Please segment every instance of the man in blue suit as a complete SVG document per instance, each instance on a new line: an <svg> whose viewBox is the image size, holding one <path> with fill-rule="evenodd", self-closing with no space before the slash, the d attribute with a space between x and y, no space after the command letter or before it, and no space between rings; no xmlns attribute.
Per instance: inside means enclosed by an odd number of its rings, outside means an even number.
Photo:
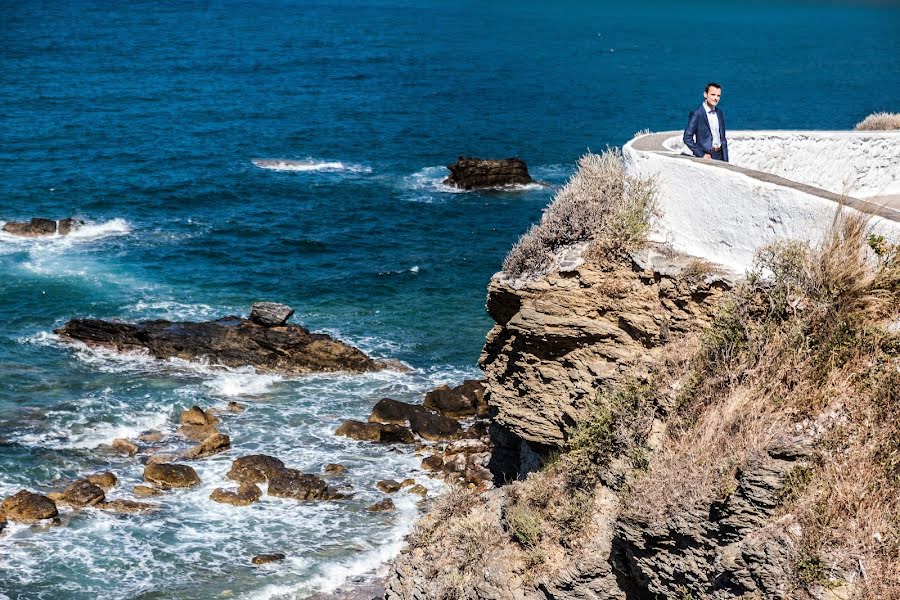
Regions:
<svg viewBox="0 0 900 600"><path fill-rule="evenodd" d="M700 107L689 114L689 121L683 135L683 142L691 151L695 157L718 160L728 162L728 149L725 130L724 114L717 108L721 95L721 85L713 82L707 84L704 93L704 102Z"/></svg>

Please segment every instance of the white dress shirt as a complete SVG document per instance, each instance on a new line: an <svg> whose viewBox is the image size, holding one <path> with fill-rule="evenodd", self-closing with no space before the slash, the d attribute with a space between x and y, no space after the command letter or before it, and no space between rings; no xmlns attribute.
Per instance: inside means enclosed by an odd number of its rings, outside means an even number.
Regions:
<svg viewBox="0 0 900 600"><path fill-rule="evenodd" d="M721 148L722 144L720 137L720 128L718 115L715 109L710 108L705 101L702 106L706 114L708 122L713 138L712 145L713 148Z"/></svg>

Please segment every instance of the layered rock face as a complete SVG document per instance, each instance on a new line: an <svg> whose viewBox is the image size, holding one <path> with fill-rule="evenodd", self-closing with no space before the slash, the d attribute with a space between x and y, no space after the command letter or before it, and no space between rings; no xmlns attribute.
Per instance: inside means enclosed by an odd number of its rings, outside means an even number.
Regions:
<svg viewBox="0 0 900 600"><path fill-rule="evenodd" d="M538 451L562 446L570 429L587 403L603 387L619 379L625 370L632 374L646 371L659 357L662 346L686 332L698 329L709 320L721 296L732 285L725 275L715 273L686 277L685 270L696 270L688 257L667 257L658 251L646 250L631 257L631 264L605 269L581 265L567 272L554 273L533 281L509 281L501 272L490 281L486 308L496 324L489 333L479 362L485 374L488 404L498 412L494 421Z"/></svg>
<svg viewBox="0 0 900 600"><path fill-rule="evenodd" d="M492 188L533 183L533 179L529 175L525 162L517 158L511 158L496 160L462 157L447 167L451 172L450 176L445 179L444 183L467 190L481 188Z"/></svg>
<svg viewBox="0 0 900 600"><path fill-rule="evenodd" d="M293 374L329 371L367 372L384 368L383 364L370 358L356 348L323 334L315 334L298 325L265 325L253 320L231 316L208 322L173 322L162 320L128 323L89 319L73 319L55 332L65 339L77 340L87 344L109 347L121 352L144 351L159 359L178 358L188 360L208 360L217 364L233 367L249 365L263 371Z"/></svg>

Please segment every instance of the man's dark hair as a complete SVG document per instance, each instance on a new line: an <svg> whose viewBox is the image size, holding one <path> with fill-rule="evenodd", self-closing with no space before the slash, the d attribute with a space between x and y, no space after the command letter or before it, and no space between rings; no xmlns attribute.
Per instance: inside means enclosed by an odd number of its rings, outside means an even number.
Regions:
<svg viewBox="0 0 900 600"><path fill-rule="evenodd" d="M718 83L714 82L709 82L706 86L704 92L708 92L710 87L713 87L717 88L721 90L722 86Z"/></svg>

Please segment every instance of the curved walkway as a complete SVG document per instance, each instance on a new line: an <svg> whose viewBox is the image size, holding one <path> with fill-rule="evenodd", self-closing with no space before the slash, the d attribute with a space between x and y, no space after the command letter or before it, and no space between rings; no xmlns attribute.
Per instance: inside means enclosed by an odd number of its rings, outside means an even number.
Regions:
<svg viewBox="0 0 900 600"><path fill-rule="evenodd" d="M644 134L625 144L623 151L629 173L653 177L659 188L658 200L662 215L655 227L653 238L685 253L704 258L740 273L751 267L758 247L781 240L795 239L818 243L833 221L839 206L870 215L870 230L894 243L900 243L900 196L864 198L858 194L842 195L809 183L892 194L900 187L900 132L734 131L729 138L731 157L750 165L766 165L780 175L723 162L700 159L682 154L681 131ZM810 183L788 179L792 174Z"/></svg>
<svg viewBox="0 0 900 600"><path fill-rule="evenodd" d="M857 198L845 196L816 187L788 179L769 173L758 171L719 161L711 161L675 152L666 147L664 143L674 137L680 139L683 133L679 131L670 131L645 135L637 138L630 143L631 147L637 151L657 153L733 171L760 181L790 188L838 203L842 203L863 212L900 222L900 195L890 195L865 198Z"/></svg>

